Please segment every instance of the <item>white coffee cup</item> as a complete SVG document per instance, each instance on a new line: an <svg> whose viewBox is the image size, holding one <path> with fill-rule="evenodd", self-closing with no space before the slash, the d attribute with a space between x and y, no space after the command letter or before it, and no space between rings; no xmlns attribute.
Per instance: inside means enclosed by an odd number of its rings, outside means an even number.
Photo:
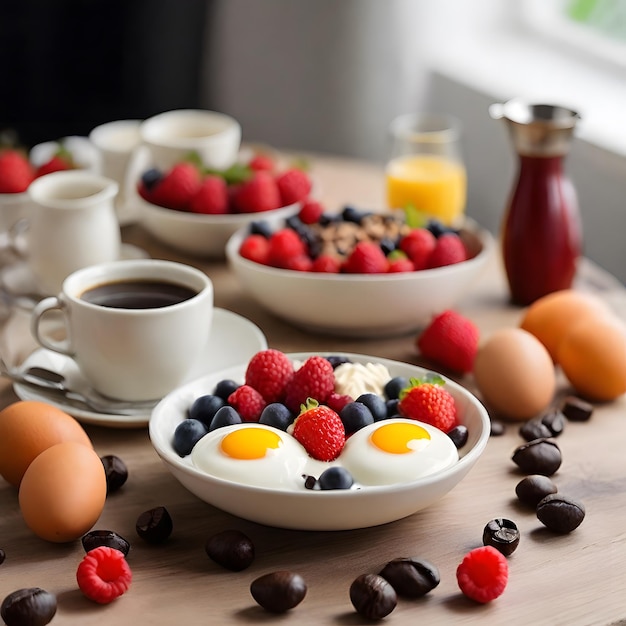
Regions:
<svg viewBox="0 0 626 626"><path fill-rule="evenodd" d="M114 199L118 191L118 185L115 181L85 170L68 170L45 175L32 182L27 191L30 201L26 209L26 230L21 251L26 259L41 293L48 295L58 293L65 278L75 270L98 263L118 260L120 255L121 235L114 207Z"/></svg>
<svg viewBox="0 0 626 626"><path fill-rule="evenodd" d="M132 401L159 399L182 383L206 347L213 317L213 285L208 276L199 270L184 264L161 260L145 259L120 261L92 266L78 271L67 277L58 296L45 298L35 306L31 319L32 335L41 346L73 358L87 381L98 391L107 396ZM151 284L163 306L132 308L124 300L128 295L123 286L130 290L135 305L145 303L132 288L132 283ZM58 340L44 334L44 320L48 314L61 312L66 331L66 339ZM171 289L188 292L186 298L170 293Z"/></svg>
<svg viewBox="0 0 626 626"><path fill-rule="evenodd" d="M120 188L115 203L116 213L121 224L130 223L136 219L136 205L138 196L135 186L128 183L137 179L141 172L137 170L141 167L140 162L132 159L137 148L141 143L141 137L140 130L141 120L118 120L96 126L89 134L89 139L98 152L99 156L98 169L101 174L116 181ZM129 172L131 161L136 163L134 172Z"/></svg>

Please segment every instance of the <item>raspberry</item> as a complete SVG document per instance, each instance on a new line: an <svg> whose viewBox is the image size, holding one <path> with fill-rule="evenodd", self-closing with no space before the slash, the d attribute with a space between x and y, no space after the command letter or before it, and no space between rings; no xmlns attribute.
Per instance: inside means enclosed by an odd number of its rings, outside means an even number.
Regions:
<svg viewBox="0 0 626 626"><path fill-rule="evenodd" d="M282 401L287 386L294 374L294 368L292 362L283 352L273 349L268 349L256 353L249 361L245 375L245 383L258 391L267 403L278 402Z"/></svg>
<svg viewBox="0 0 626 626"><path fill-rule="evenodd" d="M233 202L238 213L254 213L263 212L276 209L281 206L281 199L277 184L273 176L268 171L255 171L250 179L240 184L234 193Z"/></svg>
<svg viewBox="0 0 626 626"><path fill-rule="evenodd" d="M88 552L79 565L76 573L76 577L79 588L86 597L100 604L105 604L109 603L126 592L131 584L132 573L121 551L105 546L101 546Z"/></svg>
<svg viewBox="0 0 626 626"><path fill-rule="evenodd" d="M304 254L288 259L284 269L287 269L295 271L308 272L312 271L313 266L313 262L311 258Z"/></svg>
<svg viewBox="0 0 626 626"><path fill-rule="evenodd" d="M206 214L225 214L229 212L229 207L227 185L225 181L222 177L215 175L209 175L205 177L197 191L190 201L190 210L195 213Z"/></svg>
<svg viewBox="0 0 626 626"><path fill-rule="evenodd" d="M324 212L324 206L318 201L310 199L306 199L303 203L298 214L299 219L305 224L309 225L317 223L320 219Z"/></svg>
<svg viewBox="0 0 626 626"><path fill-rule="evenodd" d="M268 239L262 235L258 234L252 234L245 238L239 249L239 254L244 258L265 265L269 265L269 251L270 245Z"/></svg>
<svg viewBox="0 0 626 626"><path fill-rule="evenodd" d="M499 597L505 590L508 579L508 564L505 556L491 546L485 546L473 550L466 554L463 560L457 568L456 574L458 585L463 594L479 603L487 603Z"/></svg>
<svg viewBox="0 0 626 626"><path fill-rule="evenodd" d="M321 404L325 402L330 394L334 391L334 371L332 365L327 359L315 355L308 358L296 372L287 386L285 399L285 403L292 412L298 413L301 405L305 403L311 397Z"/></svg>
<svg viewBox="0 0 626 626"><path fill-rule="evenodd" d="M25 155L20 151L12 149L8 149L0 152L0 193L24 193L35 177L35 171Z"/></svg>
<svg viewBox="0 0 626 626"><path fill-rule="evenodd" d="M427 268L434 268L458 263L467 260L467 252L464 244L457 234L453 233L445 233L436 240L436 246L428 257Z"/></svg>
<svg viewBox="0 0 626 626"><path fill-rule="evenodd" d="M249 168L256 171L267 171L272 172L275 167L275 163L273 159L269 155L265 154L257 154L249 161L248 166Z"/></svg>
<svg viewBox="0 0 626 626"><path fill-rule="evenodd" d="M261 414L267 403L259 392L251 386L243 384L239 387L228 396L228 404L232 406L239 414L241 418L244 422L258 422Z"/></svg>
<svg viewBox="0 0 626 626"><path fill-rule="evenodd" d="M415 270L415 267L412 261L405 254L401 252L397 255L395 250L388 258L389 263L388 268L388 273L396 273L411 272Z"/></svg>
<svg viewBox="0 0 626 626"><path fill-rule="evenodd" d="M431 322L416 339L416 345L425 358L454 372L463 373L471 372L478 349L479 339L479 330L471 320L452 310L446 310L433 318Z"/></svg>
<svg viewBox="0 0 626 626"><path fill-rule="evenodd" d="M371 242L362 241L357 243L353 250L343 264L342 268L345 273L362 273L366 274L383 273L387 272L389 263L385 255L379 245Z"/></svg>
<svg viewBox="0 0 626 626"><path fill-rule="evenodd" d="M173 166L154 187L151 194L152 202L163 207L172 209L185 211L188 210L192 199L200 187L201 181L200 174L197 168L192 163L182 162Z"/></svg>
<svg viewBox="0 0 626 626"><path fill-rule="evenodd" d="M306 247L304 243L296 232L290 228L282 228L271 235L269 242L269 261L272 266L280 268L288 268L292 258L306 255Z"/></svg>
<svg viewBox="0 0 626 626"><path fill-rule="evenodd" d="M339 259L330 255L322 254L315 259L312 266L311 271L315 272L326 273L339 273L341 268L341 263Z"/></svg>
<svg viewBox="0 0 626 626"><path fill-rule="evenodd" d="M283 207L298 202L305 200L311 191L311 180L307 173L300 169L296 168L291 168L276 177L276 181Z"/></svg>
<svg viewBox="0 0 626 626"><path fill-rule="evenodd" d="M415 270L426 269L429 257L436 247L437 240L433 234L428 230L424 228L417 228L412 230L405 236L400 241L399 247L409 258L413 262Z"/></svg>
<svg viewBox="0 0 626 626"><path fill-rule="evenodd" d="M294 422L292 434L297 441L301 443L311 457L321 461L332 461L339 455L345 443L345 430L342 422L338 414L327 406L320 405L310 397Z"/></svg>
<svg viewBox="0 0 626 626"><path fill-rule="evenodd" d="M447 433L458 424L456 406L453 396L442 386L446 383L442 377L433 377L426 380L412 378L409 386L401 391L398 409L404 417L429 424Z"/></svg>
<svg viewBox="0 0 626 626"><path fill-rule="evenodd" d="M350 396L345 394L340 394L333 391L329 395L325 403L333 410L338 413L348 404L355 400Z"/></svg>

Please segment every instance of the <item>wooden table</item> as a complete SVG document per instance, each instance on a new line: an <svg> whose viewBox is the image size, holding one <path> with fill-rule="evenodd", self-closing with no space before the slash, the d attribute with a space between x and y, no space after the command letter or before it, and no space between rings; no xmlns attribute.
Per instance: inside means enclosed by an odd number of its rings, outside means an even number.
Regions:
<svg viewBox="0 0 626 626"><path fill-rule="evenodd" d="M503 437L492 437L482 458L464 481L438 504L408 518L383 526L346 532L303 532L272 529L233 517L202 502L185 490L167 471L152 448L146 430L120 430L85 426L99 454L117 454L128 464L130 475L125 487L110 496L97 527L113 529L133 543L128 560L135 576L129 593L108 606L99 606L85 599L77 588L74 572L84 553L79 541L60 545L47 543L33 535L21 520L16 490L0 479L0 547L6 551L6 561L0 567L0 598L21 587L40 586L58 595L58 611L53 623L82 625L136 625L293 623L347 625L367 623L354 612L347 593L351 583L360 573L377 572L386 561L399 556L421 556L438 565L442 582L431 594L418 601L401 600L387 620L390 624L462 624L480 620L482 624L626 624L626 505L624 436L626 432L626 400L596 407L590 423L569 423L559 440L565 462L554 479L562 490L585 502L588 516L576 531L563 537L551 534L515 499L514 488L521 477L509 457L522 440L512 424ZM246 316L262 328L271 347L289 351L344 350L419 363L411 335L389 339L348 340L308 334L274 318L246 298L225 263L186 258L154 242L138 225L124 227L124 239L143 247L154 257L182 260L204 269L216 283L216 304ZM513 519L522 531L519 549L510 557L510 581L504 595L489 605L477 605L460 595L454 573L465 552L482 544L482 527L495 516ZM321 198L333 209L347 202L363 207L382 207L382 172L376 165L320 157L313 161ZM518 324L522 310L508 306L506 289L497 253L480 283L458 309L478 324L483 337L496 328ZM282 617L266 613L253 602L248 586L256 576L278 569L297 570L308 582L308 593L301 605ZM251 536L258 555L251 568L237 574L222 570L209 560L204 551L205 540L216 531L236 527ZM141 511L164 504L174 519L174 534L164 546L149 546L136 537L135 522ZM590 264L585 263L581 286L601 292L623 316L626 312L626 290ZM3 341L17 358L32 349L25 315L18 314L6 323ZM9 385L2 381L0 407L17 399ZM460 380L472 390L471 376Z"/></svg>

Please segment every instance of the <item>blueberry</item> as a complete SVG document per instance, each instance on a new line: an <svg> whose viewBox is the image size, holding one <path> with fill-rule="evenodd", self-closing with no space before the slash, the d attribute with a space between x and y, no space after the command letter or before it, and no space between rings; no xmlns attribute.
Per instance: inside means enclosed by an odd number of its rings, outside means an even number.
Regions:
<svg viewBox="0 0 626 626"><path fill-rule="evenodd" d="M307 226L303 223L297 215L287 217L285 221L287 227L295 231L298 235L302 237L304 233L309 230Z"/></svg>
<svg viewBox="0 0 626 626"><path fill-rule="evenodd" d="M208 427L201 421L194 419L186 419L179 423L175 430L174 435L173 446L176 452L182 457L187 456L192 450L195 445L208 431Z"/></svg>
<svg viewBox="0 0 626 626"><path fill-rule="evenodd" d="M294 417L290 410L282 403L275 402L267 405L263 410L259 419L259 423L274 427L281 430L286 431L288 426L294 421Z"/></svg>
<svg viewBox="0 0 626 626"><path fill-rule="evenodd" d="M340 355L333 355L325 357L331 364L334 369L340 365L345 363L349 363L351 361L348 357Z"/></svg>
<svg viewBox="0 0 626 626"><path fill-rule="evenodd" d="M210 433L218 428L232 425L241 424L243 421L240 415L233 407L227 405L220 408L215 414L208 429Z"/></svg>
<svg viewBox="0 0 626 626"><path fill-rule="evenodd" d="M357 397L356 401L361 403L368 407L372 414L374 421L378 421L387 418L387 407L383 398L373 393L365 393Z"/></svg>
<svg viewBox="0 0 626 626"><path fill-rule="evenodd" d="M152 190L155 185L163 178L161 171L155 168L151 168L144 172L141 178L142 183L147 190Z"/></svg>
<svg viewBox="0 0 626 626"><path fill-rule="evenodd" d="M345 206L341 214L344 221L359 224L362 222L363 218L370 214L369 212L361 211L351 206Z"/></svg>
<svg viewBox="0 0 626 626"><path fill-rule="evenodd" d="M371 411L364 403L354 401L346 404L339 414L347 436L368 425L374 423L374 417Z"/></svg>
<svg viewBox="0 0 626 626"><path fill-rule="evenodd" d="M240 384L233 380L229 379L225 379L218 382L216 386L213 391L213 395L217 395L227 402L229 395L234 392L240 385Z"/></svg>
<svg viewBox="0 0 626 626"><path fill-rule="evenodd" d="M387 256L397 248L397 241L391 238L387 237L380 240L380 246L385 255Z"/></svg>
<svg viewBox="0 0 626 626"><path fill-rule="evenodd" d="M325 227L336 222L341 221L341 216L337 214L323 214L318 221L320 226Z"/></svg>
<svg viewBox="0 0 626 626"><path fill-rule="evenodd" d="M192 404L188 412L188 417L194 419L198 420L209 426L217 410L226 405L226 401L224 399L217 395L208 394L197 398Z"/></svg>
<svg viewBox="0 0 626 626"><path fill-rule="evenodd" d="M386 400L387 417L389 418L399 416L399 411L398 407L400 400L398 398Z"/></svg>
<svg viewBox="0 0 626 626"><path fill-rule="evenodd" d="M353 478L349 472L344 468L340 466L331 466L320 475L317 482L321 490L344 489L350 489L354 482Z"/></svg>
<svg viewBox="0 0 626 626"><path fill-rule="evenodd" d="M449 233L458 233L455 229L448 227L438 220L434 219L430 219L426 224L426 228L437 238L444 234Z"/></svg>
<svg viewBox="0 0 626 626"><path fill-rule="evenodd" d="M405 388L409 386L409 382L407 378L398 376L392 378L388 381L384 387L384 392L387 399L395 399L399 398L400 392Z"/></svg>
<svg viewBox="0 0 626 626"><path fill-rule="evenodd" d="M272 234L272 229L270 225L267 221L263 220L259 220L251 222L250 227L250 234L258 234L263 236L269 239Z"/></svg>

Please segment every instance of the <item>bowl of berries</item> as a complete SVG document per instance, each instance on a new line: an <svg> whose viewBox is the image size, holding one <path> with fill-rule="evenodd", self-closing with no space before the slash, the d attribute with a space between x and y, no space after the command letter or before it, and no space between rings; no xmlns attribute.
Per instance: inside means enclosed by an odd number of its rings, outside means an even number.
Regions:
<svg viewBox="0 0 626 626"><path fill-rule="evenodd" d="M302 530L346 530L374 526L404 518L438 501L460 483L484 451L490 434L489 416L480 402L461 386L426 369L404 363L359 354L287 353L268 348L253 355L247 363L202 377L170 393L155 408L148 423L151 442L169 471L191 492L208 503L239 517L271 526Z"/></svg>
<svg viewBox="0 0 626 626"><path fill-rule="evenodd" d="M460 228L449 228L432 219L417 222L404 211L383 213L365 212L348 206L336 214L328 214L318 202L308 198L297 215L291 216L277 228L259 221L243 228L233 235L226 246L226 255L244 289L261 305L275 315L299 327L327 334L358 337L392 336L413 332L425 324L433 315L457 305L479 277L493 248L493 237L468 218Z"/></svg>
<svg viewBox="0 0 626 626"><path fill-rule="evenodd" d="M138 183L140 222L152 236L180 252L199 257L224 258L226 242L234 232L261 218L272 224L277 224L299 210L301 202L308 197L312 186L309 174L302 167L290 166L280 168L276 160L266 155L257 154L246 162L238 162L223 171L204 167L192 154L188 160L178 162L166 171L153 168L145 170Z"/></svg>

